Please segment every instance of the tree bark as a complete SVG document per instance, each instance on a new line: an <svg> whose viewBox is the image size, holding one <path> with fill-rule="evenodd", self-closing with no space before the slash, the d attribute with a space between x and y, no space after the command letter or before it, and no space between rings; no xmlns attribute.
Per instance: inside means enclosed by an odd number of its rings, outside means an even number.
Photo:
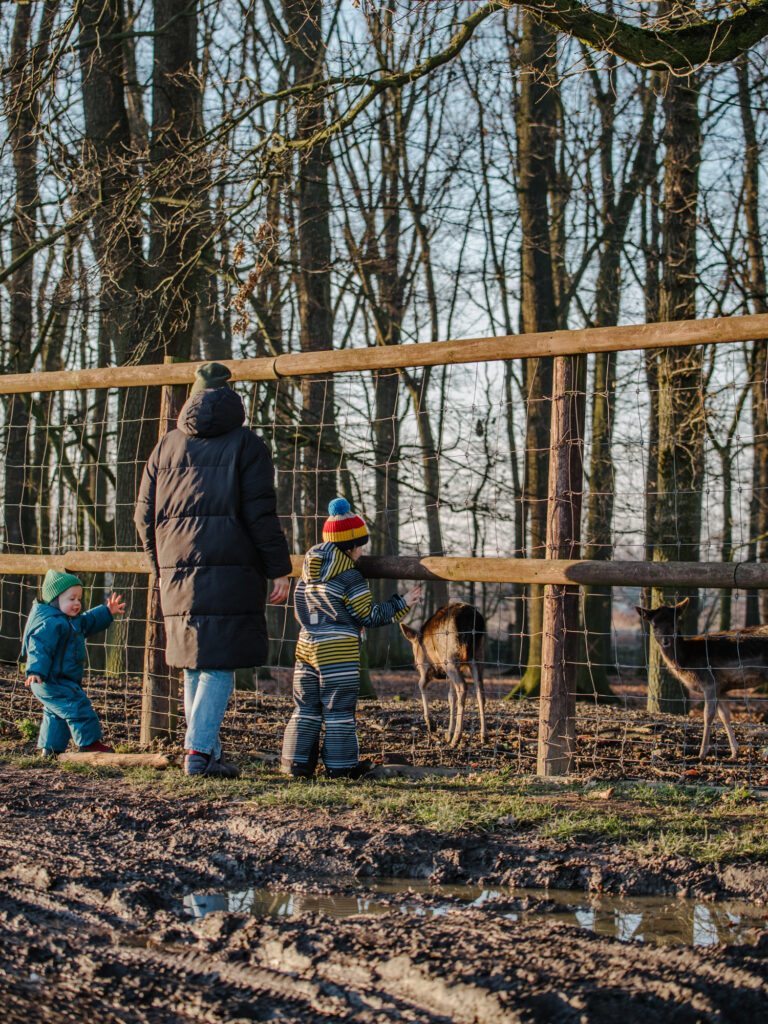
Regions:
<svg viewBox="0 0 768 1024"><path fill-rule="evenodd" d="M516 116L518 144L518 194L522 235L521 257L522 281L521 321L523 331L551 331L557 328L555 296L551 249L548 198L553 183L555 142L557 123L555 98L556 82L556 39L553 33L525 11L522 17L523 32L520 54L522 69L519 101ZM526 360L524 375L526 398L526 444L524 475L524 497L529 525L529 557L543 557L546 539L548 465L550 444L550 407L552 384L552 359L546 358ZM526 599L526 631L529 637L527 669L518 688L527 695L538 694L541 672L543 588L531 586Z"/></svg>
<svg viewBox="0 0 768 1024"><path fill-rule="evenodd" d="M38 108L36 90L37 55L32 52L32 18L34 9L31 4L16 4L8 69L8 91L5 111L13 162L15 192L10 232L12 262L28 250L35 241L39 200L36 163L37 153ZM9 553L35 552L38 544L33 475L30 471L32 452L30 433L30 395L16 394L5 401L6 438L4 456L4 499L3 508L4 550ZM13 272L10 282L10 315L6 372L29 372L32 351L34 260L28 259ZM3 582L0 622L0 658L10 661L16 660L22 628L25 578Z"/></svg>
<svg viewBox="0 0 768 1024"><path fill-rule="evenodd" d="M752 343L749 361L752 423L753 431L753 471L749 540L747 556L748 560L768 561L768 339L758 339ZM742 56L736 63L739 104L745 145L744 208L747 229L748 279L752 309L756 313L768 313L768 299L766 295L766 274L759 213L759 164L760 154L750 94L748 57ZM746 610L746 625L754 625L768 619L768 593L762 593L762 608L759 594L750 591L747 595Z"/></svg>
<svg viewBox="0 0 768 1024"><path fill-rule="evenodd" d="M179 690L178 670L168 667L165 660L166 636L161 603L160 582L154 579L148 591L145 635L140 742L145 748L155 739L174 739L178 720ZM158 440L175 428L176 421L186 397L186 387L178 386L163 386L162 394ZM172 357L165 357L167 362L173 361Z"/></svg>
<svg viewBox="0 0 768 1024"><path fill-rule="evenodd" d="M602 88L596 69L590 68L601 117L600 153L602 194L600 226L602 232L595 300L595 326L609 327L618 324L621 290L621 255L630 218L637 199L642 195L654 165L653 120L656 105L654 83L645 91L643 119L630 172L616 195L614 164L616 97L614 86L616 69L614 60L608 60L608 87ZM585 558L610 560L613 556L614 472L612 454L616 391L616 353L595 353L594 368ZM583 611L586 648L586 670L580 674L579 692L611 697L607 667L613 662L612 637L612 589L587 587L583 592Z"/></svg>
<svg viewBox="0 0 768 1024"><path fill-rule="evenodd" d="M331 246L328 168L329 153L326 145L319 144L299 150L296 187L299 268L297 272L301 348L303 352L333 348L333 317L331 305ZM338 492L339 449L335 418L333 377L311 375L302 379L302 489L303 541L306 549L319 541L329 502ZM322 0L283 0L283 11L289 31L286 46L295 85L320 81L325 73L325 42L322 29ZM327 123L324 90L319 86L309 96L298 101L295 110L295 139L300 142L308 140Z"/></svg>
<svg viewBox="0 0 768 1024"><path fill-rule="evenodd" d="M705 425L702 382L702 349L672 347L661 351L658 362L658 445L654 561L699 560ZM663 256L659 314L662 320L695 319L697 201L701 140L698 106L698 81L696 75L669 77L665 83L664 102L666 143L663 216ZM657 644L651 644L649 664L648 710L683 713L687 710L687 696L681 684L664 667ZM651 598L654 607L676 600L674 591L654 588ZM695 633L698 616L697 591L692 592L686 625Z"/></svg>
<svg viewBox="0 0 768 1024"><path fill-rule="evenodd" d="M109 363L128 364L142 361L142 325L145 273L142 245L143 228L139 203L140 170L126 108L124 78L123 21L121 0L84 0L80 13L79 49L85 133L82 146L83 190L86 200L97 205L93 217L93 243L100 274L99 309L99 357ZM119 392L117 454L115 485L114 542L119 549L134 549L136 541L133 513L142 455L146 458L157 428L141 429L146 420L155 420L159 401L149 390L129 388ZM109 629L108 669L116 675L127 668L140 671L144 635L141 621L129 615ZM137 577L117 575L113 585L143 612L145 581ZM103 406L95 425L101 453L104 410ZM103 489L99 486L93 500L98 501ZM126 652L133 652L127 664Z"/></svg>

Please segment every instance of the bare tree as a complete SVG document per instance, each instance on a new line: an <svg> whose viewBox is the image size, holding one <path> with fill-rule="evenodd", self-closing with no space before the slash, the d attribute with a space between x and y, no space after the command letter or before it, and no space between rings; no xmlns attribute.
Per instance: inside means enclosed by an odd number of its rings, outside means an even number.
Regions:
<svg viewBox="0 0 768 1024"><path fill-rule="evenodd" d="M705 423L702 384L702 348L670 348L661 351L657 361L658 407L658 441L653 560L698 560L701 523L701 484L703 476ZM701 151L701 133L698 109L699 83L696 74L677 77L669 75L664 83L665 144L662 261L659 312L661 321L696 318L696 239L699 166ZM650 647L648 705L650 710L683 711L688 706L681 684L664 670L657 644ZM652 593L653 607L673 599L675 594L655 588ZM696 629L698 606L695 593L690 601L690 624Z"/></svg>
<svg viewBox="0 0 768 1024"><path fill-rule="evenodd" d="M40 71L47 55L57 4L50 1L43 6L38 39L33 42L33 5L20 3L16 6L4 102L14 169L15 199L11 220L11 263L15 268L10 279L9 335L5 365L10 372L25 372L31 369L34 290L34 250L40 201L37 166L39 109L38 94ZM30 407L28 396L14 394L6 402L6 436L4 458L5 481L3 510L4 550L16 554L36 551L38 540L33 476L29 471L33 454L30 442ZM3 656L11 660L15 658L22 609L22 589L24 580L3 583L0 634Z"/></svg>

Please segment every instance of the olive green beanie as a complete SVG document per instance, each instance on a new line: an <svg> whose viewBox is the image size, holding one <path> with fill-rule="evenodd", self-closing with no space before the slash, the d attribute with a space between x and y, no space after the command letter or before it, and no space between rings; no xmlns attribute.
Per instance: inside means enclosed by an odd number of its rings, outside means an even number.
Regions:
<svg viewBox="0 0 768 1024"><path fill-rule="evenodd" d="M222 364L217 362L210 362L202 364L197 368L194 381L190 393L193 395L203 390L229 387L228 382L231 376L230 370Z"/></svg>
<svg viewBox="0 0 768 1024"><path fill-rule="evenodd" d="M44 579L42 589L42 596L44 603L49 604L57 598L65 591L73 586L82 586L81 580L76 576L70 573L49 569Z"/></svg>

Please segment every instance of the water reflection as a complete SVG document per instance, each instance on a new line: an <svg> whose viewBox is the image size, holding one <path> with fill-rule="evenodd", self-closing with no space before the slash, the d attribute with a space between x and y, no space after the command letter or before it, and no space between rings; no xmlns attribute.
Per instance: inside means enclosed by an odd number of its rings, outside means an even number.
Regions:
<svg viewBox="0 0 768 1024"><path fill-rule="evenodd" d="M319 913L337 919L360 915L378 915L399 910L403 915L429 917L458 909L454 904L438 907L400 904L396 905L362 896L347 896L285 892L274 892L266 890L249 889L226 894L216 893L194 893L184 897L183 902L185 908L197 919L214 910L224 910L255 915L285 918L311 913Z"/></svg>
<svg viewBox="0 0 768 1024"><path fill-rule="evenodd" d="M768 926L764 909L746 902L705 903L668 897L595 897L579 892L538 889L500 890L468 885L435 886L421 880L382 879L366 883L366 894L334 895L286 891L276 892L252 888L232 893L194 893L184 897L184 907L196 919L216 910L284 918L311 913L318 913L337 919L360 915L378 915L391 912L427 918L481 906L491 912L494 902L499 902L499 913L508 919L515 920L534 917L576 925L602 935L630 942L701 947L725 943L753 943ZM421 903L418 896L429 897L430 903ZM400 901L392 903L387 897L398 896Z"/></svg>

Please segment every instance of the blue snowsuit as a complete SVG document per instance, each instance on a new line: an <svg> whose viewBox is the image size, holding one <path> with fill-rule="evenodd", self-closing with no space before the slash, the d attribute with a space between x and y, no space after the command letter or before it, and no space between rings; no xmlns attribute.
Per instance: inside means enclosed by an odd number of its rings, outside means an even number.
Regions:
<svg viewBox="0 0 768 1024"><path fill-rule="evenodd" d="M102 738L100 722L81 684L86 663L85 638L108 628L114 618L105 604L75 617L69 617L52 605L35 601L25 627L22 643L22 656L26 656L26 676L37 675L45 682L31 684L32 693L43 704L44 712L38 739L38 748L51 750L57 753L65 751L70 737L77 746L84 747Z"/></svg>

